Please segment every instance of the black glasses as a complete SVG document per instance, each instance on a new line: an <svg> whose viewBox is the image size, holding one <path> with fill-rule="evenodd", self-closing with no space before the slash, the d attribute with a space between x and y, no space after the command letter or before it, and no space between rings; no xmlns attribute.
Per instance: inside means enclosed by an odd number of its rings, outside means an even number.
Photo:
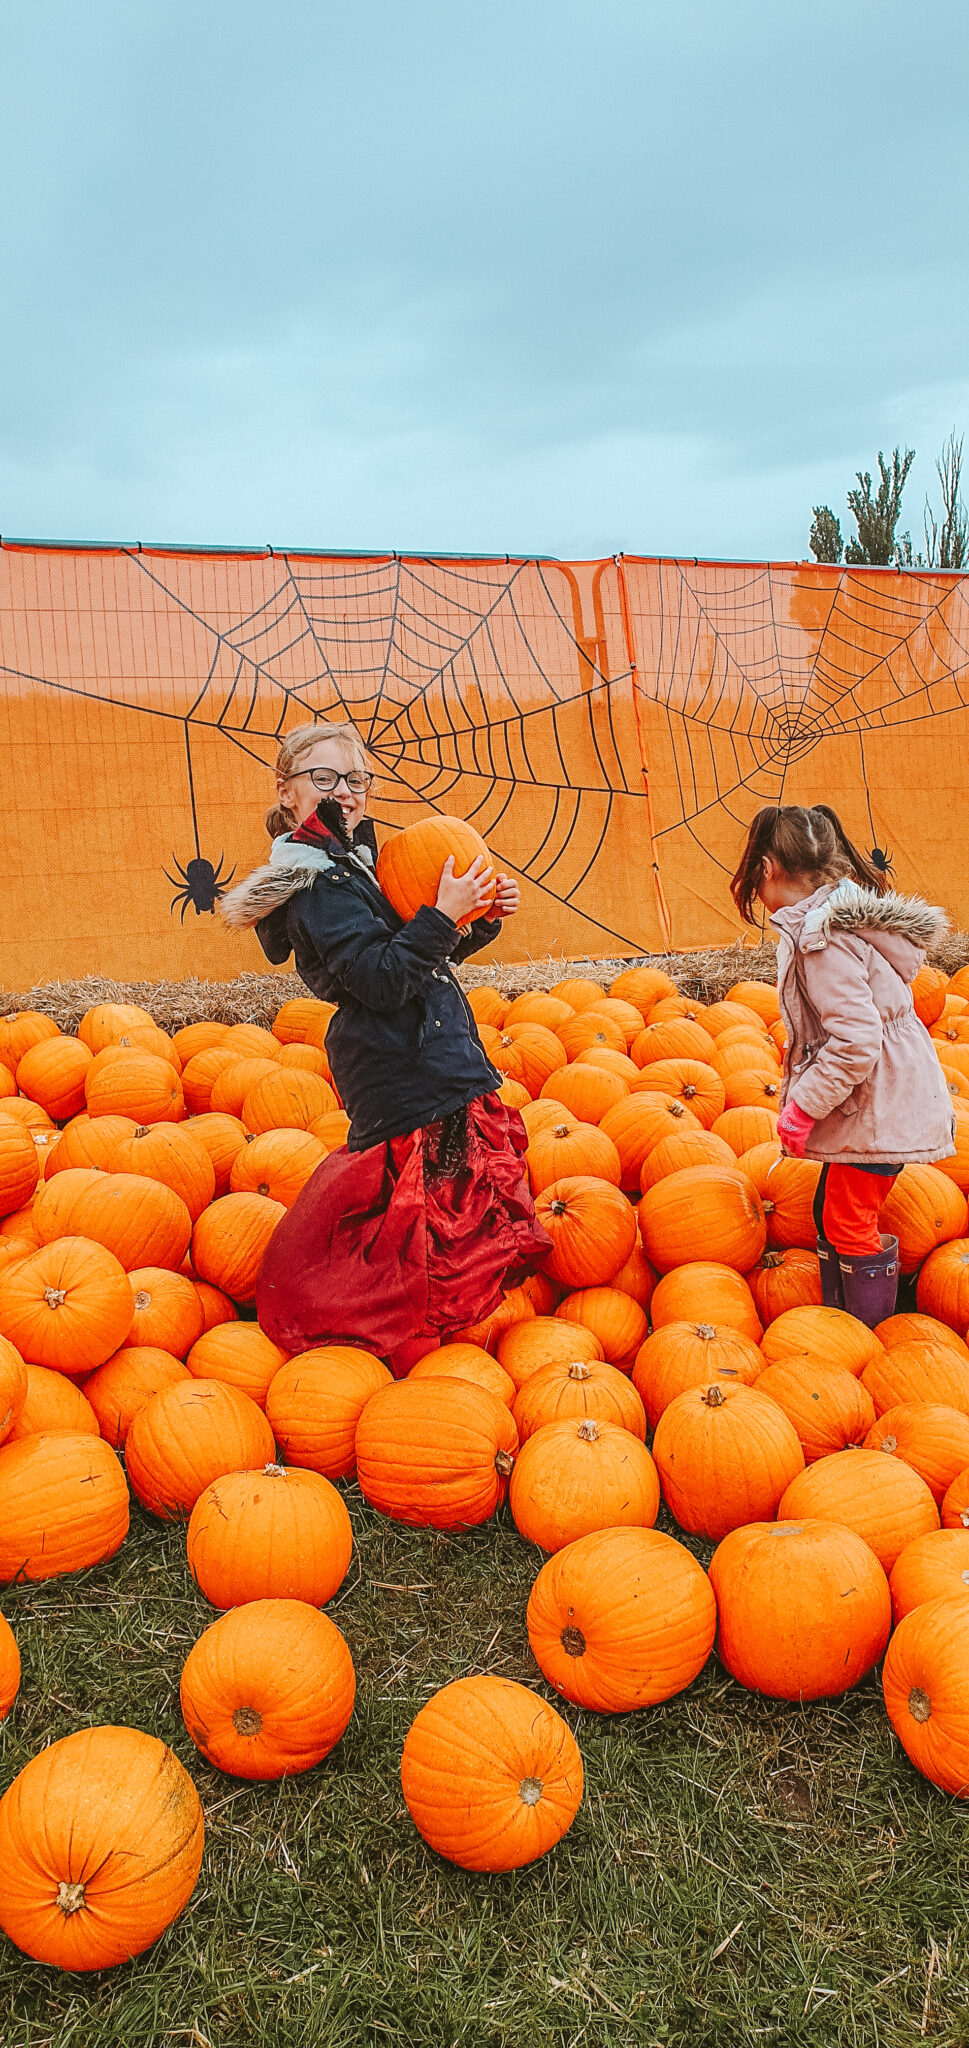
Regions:
<svg viewBox="0 0 969 2048"><path fill-rule="evenodd" d="M292 779L307 775L311 780L314 788L324 794L333 794L342 780L351 793L358 794L367 792L372 784L374 777L370 772L355 770L345 773L323 768L296 771Z"/></svg>

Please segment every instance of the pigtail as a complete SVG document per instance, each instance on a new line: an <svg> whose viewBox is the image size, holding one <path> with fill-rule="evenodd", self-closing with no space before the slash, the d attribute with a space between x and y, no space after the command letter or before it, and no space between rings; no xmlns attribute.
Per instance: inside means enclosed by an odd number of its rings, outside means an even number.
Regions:
<svg viewBox="0 0 969 2048"><path fill-rule="evenodd" d="M781 814L777 807L765 807L756 814L749 829L747 841L739 864L730 884L730 890L741 918L747 924L752 925L756 923L753 901L762 878L764 858L774 851L775 837Z"/></svg>
<svg viewBox="0 0 969 2048"><path fill-rule="evenodd" d="M813 806L813 815L823 817L830 827L837 845L839 854L847 869L861 885L872 890L880 896L886 892L888 885L886 876L882 874L861 854L848 837L836 812L824 803Z"/></svg>

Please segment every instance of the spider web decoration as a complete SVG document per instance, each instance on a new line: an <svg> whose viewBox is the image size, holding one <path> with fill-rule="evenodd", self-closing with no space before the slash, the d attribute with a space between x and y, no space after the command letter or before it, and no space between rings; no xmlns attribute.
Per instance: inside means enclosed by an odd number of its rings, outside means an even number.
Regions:
<svg viewBox="0 0 969 2048"><path fill-rule="evenodd" d="M354 720L378 768L370 807L380 830L437 809L472 819L503 868L522 877L524 909L502 942L507 956L624 952L727 941L738 928L726 888L751 816L765 802L831 800L855 838L897 862L901 885L921 885L959 910L945 854L969 776L967 579L947 575L610 559L597 564L49 548L5 543L0 550L0 642L4 679L6 873L17 897L0 955L6 985L99 967L120 977L240 971L239 946L213 915L224 887L265 855L261 826L280 734L311 721ZM38 812L38 793L56 806L56 828L37 835L22 822Z"/></svg>

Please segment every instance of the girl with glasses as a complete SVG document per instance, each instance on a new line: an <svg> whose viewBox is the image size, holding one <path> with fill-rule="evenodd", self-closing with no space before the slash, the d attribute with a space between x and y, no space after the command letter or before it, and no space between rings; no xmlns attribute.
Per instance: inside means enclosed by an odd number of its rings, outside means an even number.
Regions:
<svg viewBox="0 0 969 2048"><path fill-rule="evenodd" d="M325 1343L351 1341L379 1353L398 1377L453 1333L492 1312L504 1290L538 1267L549 1244L536 1220L523 1163L526 1135L520 1116L500 1102L502 1077L484 1053L472 1012L452 972L453 966L495 940L520 901L517 882L499 874L490 918L484 915L494 877L480 860L460 879L448 860L434 903L404 922L381 893L375 876L376 837L365 810L372 774L357 728L343 724L300 728L285 737L276 760L277 803L265 820L273 842L269 862L223 898L222 910L231 926L253 928L270 962L280 966L294 954L297 971L313 994L338 1006L326 1033L326 1058L351 1123L347 1146L323 1161L272 1238L260 1276L257 1305L261 1328L291 1354Z"/></svg>

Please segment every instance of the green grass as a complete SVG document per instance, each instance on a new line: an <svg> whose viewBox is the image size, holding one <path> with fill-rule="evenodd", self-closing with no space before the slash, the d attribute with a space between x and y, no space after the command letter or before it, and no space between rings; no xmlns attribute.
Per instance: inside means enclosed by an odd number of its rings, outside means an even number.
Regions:
<svg viewBox="0 0 969 2048"><path fill-rule="evenodd" d="M690 1691L661 1708L614 1719L563 1708L583 1751L587 1791L572 1831L548 1858L509 1877L471 1877L433 1856L415 1833L400 1795L399 1756L409 1721L431 1690L457 1676L489 1669L546 1690L528 1651L523 1612L540 1556L521 1541L507 1517L459 1539L382 1522L348 1486L357 1546L346 1585L329 1609L349 1639L359 1677L356 1712L342 1743L321 1768L275 1786L248 1786L214 1772L191 1746L178 1713L178 1675L190 1645L213 1615L186 1571L183 1534L134 1511L130 1538L110 1564L71 1580L8 1590L2 1600L24 1656L21 1696L0 1737L0 1787L46 1742L85 1724L116 1720L162 1735L191 1770L206 1809L206 1849L198 1889L186 1913L145 1957L97 1978L68 1977L30 1963L0 1937L1 2048L180 2048L619 2048L743 2048L753 2042L907 2048L922 2040L969 2048L965 1866L969 1812L919 1779L893 1740L874 1679L841 1701L791 1709L742 1692L713 1661Z"/></svg>

